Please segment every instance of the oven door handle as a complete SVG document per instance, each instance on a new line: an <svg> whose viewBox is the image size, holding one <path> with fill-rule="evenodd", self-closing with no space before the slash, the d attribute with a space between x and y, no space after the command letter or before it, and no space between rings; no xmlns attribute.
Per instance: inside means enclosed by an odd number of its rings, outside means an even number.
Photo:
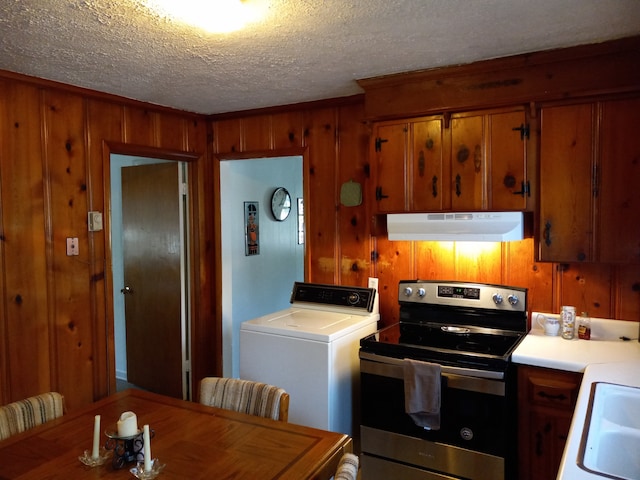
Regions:
<svg viewBox="0 0 640 480"><path fill-rule="evenodd" d="M498 372L481 370L462 367L441 366L441 376L447 377L447 387L456 389L473 391L501 396L505 396L504 372ZM404 361L401 359L374 354L367 352L360 351L360 367L361 373L365 373L404 380L404 371L403 367Z"/></svg>

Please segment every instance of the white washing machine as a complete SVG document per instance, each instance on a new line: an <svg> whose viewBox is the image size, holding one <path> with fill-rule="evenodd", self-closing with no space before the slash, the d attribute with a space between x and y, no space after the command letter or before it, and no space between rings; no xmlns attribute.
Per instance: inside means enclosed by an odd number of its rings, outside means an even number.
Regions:
<svg viewBox="0 0 640 480"><path fill-rule="evenodd" d="M240 335L240 378L272 384L285 389L290 396L289 422L352 435L359 430L359 340L376 331L379 318L377 292L375 287L367 288L305 283L295 282L293 289L290 308L241 323ZM372 279L371 285L375 285L376 279Z"/></svg>

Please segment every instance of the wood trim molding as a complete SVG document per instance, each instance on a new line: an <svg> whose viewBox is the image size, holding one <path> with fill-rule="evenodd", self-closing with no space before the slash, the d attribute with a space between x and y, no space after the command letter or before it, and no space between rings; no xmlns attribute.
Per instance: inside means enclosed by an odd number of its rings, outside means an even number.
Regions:
<svg viewBox="0 0 640 480"><path fill-rule="evenodd" d="M471 64L431 69L373 78L358 80L359 85L365 90L365 117L370 120L388 119L438 113L447 111L466 110L597 95L635 91L640 90L640 69L633 67L640 62L640 36L604 43L538 52L477 62Z"/></svg>

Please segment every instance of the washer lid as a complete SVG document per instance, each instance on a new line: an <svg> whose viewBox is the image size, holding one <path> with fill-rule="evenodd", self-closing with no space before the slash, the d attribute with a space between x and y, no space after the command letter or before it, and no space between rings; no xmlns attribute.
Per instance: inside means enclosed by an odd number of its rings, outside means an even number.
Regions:
<svg viewBox="0 0 640 480"><path fill-rule="evenodd" d="M291 308L246 321L241 324L241 330L259 332L284 336L308 339L323 342L330 342L334 340L371 324L376 324L380 314L362 315L352 315L345 313L292 307Z"/></svg>

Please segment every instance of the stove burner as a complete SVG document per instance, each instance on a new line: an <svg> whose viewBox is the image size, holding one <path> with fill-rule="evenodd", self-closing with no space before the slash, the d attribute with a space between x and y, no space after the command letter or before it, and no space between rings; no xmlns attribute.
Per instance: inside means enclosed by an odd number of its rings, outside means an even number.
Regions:
<svg viewBox="0 0 640 480"><path fill-rule="evenodd" d="M477 342L467 341L456 345L456 350L467 352L482 353L490 353L491 349L488 345Z"/></svg>

